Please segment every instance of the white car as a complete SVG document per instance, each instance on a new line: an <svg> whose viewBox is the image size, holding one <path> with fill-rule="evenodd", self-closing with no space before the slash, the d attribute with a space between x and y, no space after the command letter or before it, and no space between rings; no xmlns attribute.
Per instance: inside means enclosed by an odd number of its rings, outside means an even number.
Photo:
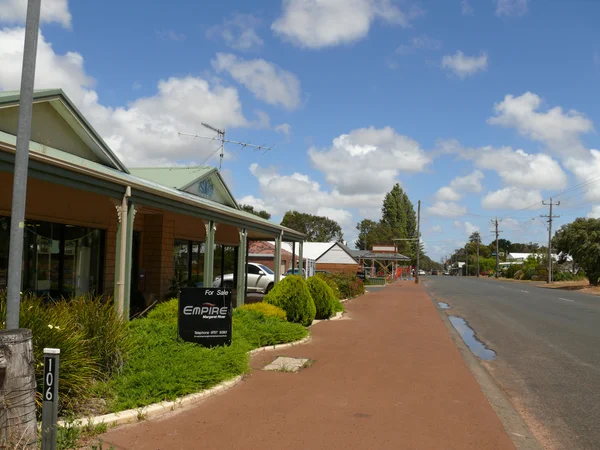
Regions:
<svg viewBox="0 0 600 450"><path fill-rule="evenodd" d="M426 275L426 272L423 270L419 270L419 275Z"/></svg>
<svg viewBox="0 0 600 450"><path fill-rule="evenodd" d="M247 268L247 288L248 292L256 292L266 294L271 290L274 284L275 276L274 272L271 269L264 265L255 263L248 263ZM234 287L233 284L234 277L233 272L229 274L225 274L223 278L223 287L231 289ZM213 283L213 287L217 288L221 287L221 277L217 276Z"/></svg>

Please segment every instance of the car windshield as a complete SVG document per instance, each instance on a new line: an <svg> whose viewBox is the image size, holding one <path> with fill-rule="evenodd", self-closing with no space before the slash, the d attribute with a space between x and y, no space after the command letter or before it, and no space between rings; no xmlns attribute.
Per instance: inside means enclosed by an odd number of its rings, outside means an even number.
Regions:
<svg viewBox="0 0 600 450"><path fill-rule="evenodd" d="M264 265L259 264L258 266L265 272L271 275L275 273L268 267Z"/></svg>

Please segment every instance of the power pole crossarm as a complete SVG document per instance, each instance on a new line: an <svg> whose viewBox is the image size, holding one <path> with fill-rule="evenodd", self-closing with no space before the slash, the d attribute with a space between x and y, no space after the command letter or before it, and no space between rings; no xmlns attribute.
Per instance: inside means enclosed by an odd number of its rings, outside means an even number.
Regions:
<svg viewBox="0 0 600 450"><path fill-rule="evenodd" d="M541 215L541 217L548 218L548 224L549 222L548 231L548 275L547 282L549 285L552 281L552 254L551 250L552 226L553 218L557 218L561 216L553 216L553 206L560 206L560 200L554 204L551 197L549 203L542 201L542 205L549 206L549 215Z"/></svg>

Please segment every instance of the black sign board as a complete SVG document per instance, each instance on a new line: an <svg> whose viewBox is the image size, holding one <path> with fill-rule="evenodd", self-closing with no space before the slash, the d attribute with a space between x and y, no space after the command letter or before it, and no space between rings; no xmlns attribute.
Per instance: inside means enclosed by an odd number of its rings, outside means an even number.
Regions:
<svg viewBox="0 0 600 450"><path fill-rule="evenodd" d="M53 356L44 356L44 382L43 397L43 401L50 402L54 402L55 400L56 369L56 358Z"/></svg>
<svg viewBox="0 0 600 450"><path fill-rule="evenodd" d="M232 309L231 290L222 288L187 288L182 290L179 301L179 309L178 332L180 337L185 341L197 343L206 347L230 345L232 337Z"/></svg>

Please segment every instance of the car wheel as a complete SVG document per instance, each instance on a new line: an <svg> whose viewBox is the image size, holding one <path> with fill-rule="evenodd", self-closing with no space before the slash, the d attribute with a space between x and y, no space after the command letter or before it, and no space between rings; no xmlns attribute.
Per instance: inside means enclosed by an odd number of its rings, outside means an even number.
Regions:
<svg viewBox="0 0 600 450"><path fill-rule="evenodd" d="M268 294L270 292L274 285L273 283L270 283L267 287L265 291L265 294Z"/></svg>

